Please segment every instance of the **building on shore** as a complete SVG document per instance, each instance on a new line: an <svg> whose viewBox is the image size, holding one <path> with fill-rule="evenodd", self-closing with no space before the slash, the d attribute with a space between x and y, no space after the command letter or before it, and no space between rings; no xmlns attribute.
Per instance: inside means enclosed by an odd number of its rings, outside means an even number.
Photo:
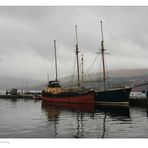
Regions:
<svg viewBox="0 0 148 148"><path fill-rule="evenodd" d="M130 94L130 98L148 98L148 83L142 83L144 84L135 85L132 89L131 93Z"/></svg>

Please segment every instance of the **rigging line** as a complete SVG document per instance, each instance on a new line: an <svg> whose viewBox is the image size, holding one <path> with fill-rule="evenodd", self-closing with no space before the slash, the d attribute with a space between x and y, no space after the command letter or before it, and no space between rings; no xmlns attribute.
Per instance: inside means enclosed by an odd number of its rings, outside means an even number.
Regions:
<svg viewBox="0 0 148 148"><path fill-rule="evenodd" d="M108 63L108 58L106 58L105 63L106 70L105 68L106 76L106 80L110 77L109 73L109 69L110 65L108 64L109 62ZM102 62L101 58L100 60L100 64ZM101 67L101 66L100 65L100 67ZM102 73L102 70L101 71Z"/></svg>
<svg viewBox="0 0 148 148"><path fill-rule="evenodd" d="M100 57L98 63L99 67L98 65L98 69L97 73L101 75L100 76L99 78L101 79L103 77L102 72L103 74L102 69L102 61Z"/></svg>
<svg viewBox="0 0 148 148"><path fill-rule="evenodd" d="M99 66L98 70L99 68L98 72L99 76L97 81L99 82L98 85L99 88L101 86L100 83L103 83L103 75L102 66L103 68L102 64L102 60L103 59L99 58L99 63L98 61L99 65ZM107 60L103 61L106 63L104 63L106 68L105 73L106 71L106 80L105 78L106 82L106 87L110 86L108 84L109 75L108 70L108 64Z"/></svg>
<svg viewBox="0 0 148 148"><path fill-rule="evenodd" d="M89 68L88 69L84 75L84 79L85 78L87 74L92 67L95 62L98 58L99 57L96 57Z"/></svg>
<svg viewBox="0 0 148 148"><path fill-rule="evenodd" d="M120 82L120 85L123 86L125 85L125 82L122 81L122 77L121 74L118 74L118 78L119 80L118 84ZM112 71L118 71L118 70L112 62L110 65ZM120 64L120 61L118 61L118 64ZM117 76L116 75L116 77L117 77Z"/></svg>
<svg viewBox="0 0 148 148"><path fill-rule="evenodd" d="M100 57L98 63L99 63L98 70L97 74L98 73L99 74L98 81L99 82L98 85L100 88L100 81L102 84L103 80L102 77L103 79L103 75L102 66L103 68L102 63L102 59ZM101 55L101 54L100 53L100 55Z"/></svg>
<svg viewBox="0 0 148 148"><path fill-rule="evenodd" d="M104 24L105 28L107 28L107 29L111 34L114 38L115 37L111 30L105 25L107 24ZM118 39L117 36L116 38ZM111 64L110 63L110 65L111 65Z"/></svg>
<svg viewBox="0 0 148 148"><path fill-rule="evenodd" d="M109 67L108 69L109 65L108 67L108 61L106 59L105 62L106 72L105 70L106 74L106 85L107 89L109 86L109 81L110 77L109 72Z"/></svg>
<svg viewBox="0 0 148 148"><path fill-rule="evenodd" d="M107 29L115 40L119 41L119 44L121 40L120 40L118 36L117 38L117 32L116 34L112 32L112 30L104 23L105 28ZM125 85L126 82L123 83L123 81L121 85ZM119 76L120 80L122 78L120 74ZM130 72L129 74L128 72L128 76L131 76ZM119 69L114 69L117 70ZM119 60L119 62L120 62L120 61Z"/></svg>
<svg viewBox="0 0 148 148"><path fill-rule="evenodd" d="M123 74L118 74L118 85L121 85L121 87L125 85L126 85L126 83L128 79L127 78L123 78L126 80L122 80L123 75L122 77L121 75ZM111 28L110 30L106 24L105 23L105 28L107 28L107 29L110 33L113 38L114 38L118 41L119 41L120 44L120 40L118 36L117 38L117 34L114 34L111 30ZM119 70L119 69L114 67L111 65L113 69L111 70ZM130 75L132 74L128 73L129 76L132 76ZM118 65L120 61L119 59L118 63ZM112 64L112 63L111 62L111 64Z"/></svg>

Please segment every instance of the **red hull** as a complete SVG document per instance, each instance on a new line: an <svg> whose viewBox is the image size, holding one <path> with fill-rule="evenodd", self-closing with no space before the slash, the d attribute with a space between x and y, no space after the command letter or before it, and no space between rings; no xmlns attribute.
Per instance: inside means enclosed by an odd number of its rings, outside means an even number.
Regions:
<svg viewBox="0 0 148 148"><path fill-rule="evenodd" d="M95 101L95 96L92 94L85 94L87 95L76 96L70 97L66 97L62 98L58 97L53 98L47 97L42 96L42 100L44 101L56 103L94 103Z"/></svg>

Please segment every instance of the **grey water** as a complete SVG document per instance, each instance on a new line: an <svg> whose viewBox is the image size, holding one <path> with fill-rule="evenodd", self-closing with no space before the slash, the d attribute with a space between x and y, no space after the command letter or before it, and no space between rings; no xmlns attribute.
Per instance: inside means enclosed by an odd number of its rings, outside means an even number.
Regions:
<svg viewBox="0 0 148 148"><path fill-rule="evenodd" d="M20 99L0 99L0 138L148 138L148 107L130 107L132 106L126 107L107 107L92 105L67 104L48 104L41 101L30 100Z"/></svg>

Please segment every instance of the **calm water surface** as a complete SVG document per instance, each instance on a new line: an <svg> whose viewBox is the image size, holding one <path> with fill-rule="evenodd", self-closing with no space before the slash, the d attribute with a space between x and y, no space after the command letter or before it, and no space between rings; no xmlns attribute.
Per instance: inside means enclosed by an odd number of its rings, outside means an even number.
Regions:
<svg viewBox="0 0 148 148"><path fill-rule="evenodd" d="M20 99L16 100L8 99L0 99L0 138L131 138L148 138L148 107L134 107L118 108L97 106L93 106L73 104L49 104L43 103L39 101Z"/></svg>

